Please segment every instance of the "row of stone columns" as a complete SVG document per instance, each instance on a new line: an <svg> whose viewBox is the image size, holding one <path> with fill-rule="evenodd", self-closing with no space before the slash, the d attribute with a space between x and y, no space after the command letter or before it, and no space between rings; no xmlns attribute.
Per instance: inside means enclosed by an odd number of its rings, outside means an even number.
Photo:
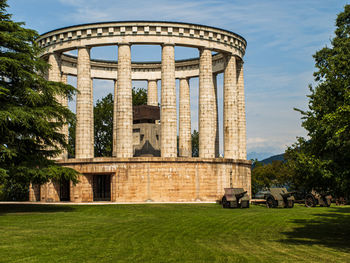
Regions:
<svg viewBox="0 0 350 263"><path fill-rule="evenodd" d="M224 83L224 92L223 96L224 104L223 126L224 130L224 158L246 159L246 132L243 69L243 61L237 61L235 56L228 54L225 58ZM113 156L120 158L128 158L133 156L132 127L133 123L132 108L131 50L129 43L120 43L118 51L118 79L114 84L113 137ZM206 158L219 157L218 107L216 74L212 72L212 54L210 49L204 48L200 50L199 65L199 101L198 105L199 135L199 157ZM78 50L77 67L77 85L76 116L77 120L76 131L76 158L93 158L94 152L93 107L93 101L90 56L90 48L81 46ZM161 80L161 157L177 157L177 123L176 100L174 45L162 45ZM191 120L189 79L184 78L180 80L179 117L179 155L183 157L190 157L192 153L191 136ZM66 75L61 75L60 64L60 58L58 54L54 53L49 55L49 62L51 66L48 76L49 80L66 82ZM148 80L148 105L158 106L157 80ZM68 127L64 127L63 133L68 137ZM62 103L67 106L67 99L61 99ZM61 157L66 158L66 151Z"/></svg>

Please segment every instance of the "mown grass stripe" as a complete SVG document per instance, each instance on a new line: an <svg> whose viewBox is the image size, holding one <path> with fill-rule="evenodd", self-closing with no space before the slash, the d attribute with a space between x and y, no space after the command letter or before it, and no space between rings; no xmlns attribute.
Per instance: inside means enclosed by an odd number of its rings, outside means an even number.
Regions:
<svg viewBox="0 0 350 263"><path fill-rule="evenodd" d="M253 206L248 209L223 209L217 204L155 204L151 205L63 206L48 206L0 205L0 262L173 262L350 262L350 245L348 241L350 234L350 207L308 208L297 206L292 209L269 209L259 206Z"/></svg>

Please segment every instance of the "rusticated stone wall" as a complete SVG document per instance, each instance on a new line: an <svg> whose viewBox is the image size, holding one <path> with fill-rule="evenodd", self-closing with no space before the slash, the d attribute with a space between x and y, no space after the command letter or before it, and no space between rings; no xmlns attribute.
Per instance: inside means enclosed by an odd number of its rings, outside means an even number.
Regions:
<svg viewBox="0 0 350 263"><path fill-rule="evenodd" d="M60 186L58 182L54 181L50 181L49 183L44 184L40 186L40 201L43 202L59 202L60 200L59 194L60 188ZM32 201L34 200L29 200Z"/></svg>
<svg viewBox="0 0 350 263"><path fill-rule="evenodd" d="M250 176L250 168L251 162L242 160L236 161L231 159L216 158L205 159L203 158L160 158L156 157L144 158L99 158L79 160L69 160L66 162L60 162L62 165L76 169L82 174L79 178L80 182L76 185L71 184L70 195L71 202L93 202L93 193L92 176L95 174L111 174L111 202L143 202L147 201L162 202L179 202L210 201L214 202L222 197L225 187L230 187L231 181L233 187L242 187L251 194ZM59 187L52 182L41 187L41 201L59 201Z"/></svg>

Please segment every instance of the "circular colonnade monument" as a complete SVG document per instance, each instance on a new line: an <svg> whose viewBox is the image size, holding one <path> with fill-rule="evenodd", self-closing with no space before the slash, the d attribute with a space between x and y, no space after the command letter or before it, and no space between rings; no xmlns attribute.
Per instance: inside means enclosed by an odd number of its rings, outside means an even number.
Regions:
<svg viewBox="0 0 350 263"><path fill-rule="evenodd" d="M68 158L67 152L63 152L57 159L58 164L73 168L80 173L78 184L74 185L70 182L51 182L40 186L32 185L30 189L30 201L57 201L88 202L94 201L133 202L153 201L165 202L215 201L221 199L225 187L240 187L251 193L251 177L250 172L251 162L246 160L246 130L243 67L243 58L247 41L242 37L230 31L202 25L172 22L138 21L87 24L67 27L51 31L41 35L37 41L44 50L43 57L47 59L51 66L48 73L48 80L67 83L67 75L76 76L78 93L76 100L76 135L75 158ZM92 79L114 79L113 140L113 156L94 158L93 96ZM161 81L160 121L153 121L152 136L153 148L159 148L160 156L135 157L135 144L142 144L144 135L133 119L132 92L132 80L143 80L148 82L148 106L158 109L158 96L157 81ZM190 89L189 78L199 77L198 116L199 138L199 157L192 157L191 134ZM131 45L146 45L161 45L161 62L131 62ZM219 147L217 85L216 75L220 73L224 73L223 98L223 147L224 158L219 158ZM115 45L118 50L118 61L92 60L89 54L92 47ZM198 48L199 58L175 61L174 46ZM177 116L176 79L179 79L179 116ZM65 55L65 51L78 50L78 56ZM60 98L60 102L67 107L68 103L66 98ZM61 131L68 137L68 126Z"/></svg>

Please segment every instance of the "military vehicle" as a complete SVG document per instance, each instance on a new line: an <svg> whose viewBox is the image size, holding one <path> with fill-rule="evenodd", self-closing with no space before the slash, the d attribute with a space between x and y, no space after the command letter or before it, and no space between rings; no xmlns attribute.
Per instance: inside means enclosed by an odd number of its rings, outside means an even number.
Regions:
<svg viewBox="0 0 350 263"><path fill-rule="evenodd" d="M286 188L269 188L269 193L265 194L266 206L269 208L283 207L284 208L293 208L295 199L293 195L297 192L288 192Z"/></svg>
<svg viewBox="0 0 350 263"><path fill-rule="evenodd" d="M312 190L311 193L307 194L305 197L305 206L308 207L316 207L314 206L319 205L322 207L328 207L332 204L331 203L332 196L327 194L322 194L315 192L317 191Z"/></svg>
<svg viewBox="0 0 350 263"><path fill-rule="evenodd" d="M250 199L249 196L246 190L245 192L243 188L224 188L225 192L224 196L222 198L222 204L223 208L249 208L249 203Z"/></svg>

